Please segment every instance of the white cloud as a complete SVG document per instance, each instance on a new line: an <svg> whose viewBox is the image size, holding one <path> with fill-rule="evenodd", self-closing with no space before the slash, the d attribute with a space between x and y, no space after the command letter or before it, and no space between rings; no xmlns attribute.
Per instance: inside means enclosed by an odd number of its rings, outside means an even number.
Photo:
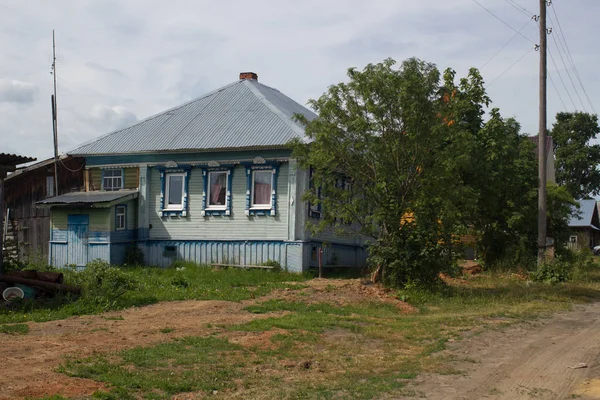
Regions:
<svg viewBox="0 0 600 400"><path fill-rule="evenodd" d="M34 84L15 80L0 80L0 102L29 104L34 102L38 89Z"/></svg>
<svg viewBox="0 0 600 400"><path fill-rule="evenodd" d="M452 67L463 77L470 66L481 67L515 33L470 0L234 0L222 3L208 0L110 0L40 2L31 8L28 3L0 0L0 76L7 79L18 78L25 86L15 88L10 79L0 86L0 147L40 158L51 157L50 94L52 93L52 29L56 29L58 77L59 139L63 151L236 80L240 71L257 71L261 82L278 89L301 103L319 96L332 84L345 80L347 67L361 68L391 56L398 61L415 56L437 64L441 69ZM593 102L600 100L600 81L596 77L600 46L595 39L600 29L594 18L600 10L598 0L581 0L576 2L553 1L580 75ZM515 116L526 131L535 133L537 125L537 52L532 52L488 88L494 106L507 116ZM487 83L503 72L533 44L518 35L482 72ZM479 1L518 30L529 19L505 2L492 0ZM560 100L549 83L549 116L563 110ZM548 68L564 100L568 99L552 64ZM536 42L536 24L532 22L521 32ZM559 68L563 68L552 38L548 40ZM11 104L6 102L6 83L11 82ZM528 0L515 0L524 7L534 8ZM27 140L12 141L15 134Z"/></svg>

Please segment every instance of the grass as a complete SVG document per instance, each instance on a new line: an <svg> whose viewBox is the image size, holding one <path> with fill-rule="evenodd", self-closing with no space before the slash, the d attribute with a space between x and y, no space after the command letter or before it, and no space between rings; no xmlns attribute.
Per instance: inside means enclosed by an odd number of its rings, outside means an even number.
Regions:
<svg viewBox="0 0 600 400"><path fill-rule="evenodd" d="M0 325L0 334L19 335L26 335L29 331L29 326L26 324L21 323L19 324L4 324Z"/></svg>
<svg viewBox="0 0 600 400"><path fill-rule="evenodd" d="M190 263L177 263L173 268L158 268L144 267L123 269L136 281L137 288L126 292L114 299L87 299L67 295L33 301L24 301L17 303L10 309L0 309L0 324L30 321L40 322L66 318L77 315L97 314L102 312L152 304L162 301L192 300L217 300L240 301L263 296L278 288L293 288L298 286L289 282L301 282L309 278L296 274L259 270L215 269ZM75 280L77 272L65 270L65 284ZM118 319L123 317L106 317Z"/></svg>
<svg viewBox="0 0 600 400"><path fill-rule="evenodd" d="M421 373L462 374L452 363L460 360L447 351L447 343L491 329L503 329L517 323L528 323L570 308L572 304L600 299L600 270L589 276L590 281L556 285L552 286L513 279L510 274L485 274L466 281L454 280L449 286L431 290L415 289L399 291L398 297L405 299L419 310L415 313L403 314L393 304L365 301L341 305L314 301L310 291L297 291L298 296L260 301L260 297L278 288L302 288L305 277L268 271L216 270L186 264L185 269L129 269L141 285L139 291L126 292L112 307L121 308L167 300L214 299L238 301L256 298L245 310L261 317L242 324L205 326L212 332L206 336L170 339L167 335L164 343L81 359L68 359L59 369L63 374L108 383L108 391L94 393L93 399L167 399L177 394L189 392L216 398L355 399L394 398L416 392L405 385ZM42 309L28 311L26 319L70 315L75 301L53 311ZM24 314L14 311L11 316L0 314L0 318L22 322ZM177 330L172 322L158 331L167 334ZM461 360L472 364L481 360L470 358ZM81 311L100 312L82 305ZM333 285L323 290L334 293L336 289ZM301 285L290 285L291 280Z"/></svg>
<svg viewBox="0 0 600 400"><path fill-rule="evenodd" d="M556 285L552 286L515 280L506 275L484 275L464 283L457 281L445 289L436 291L409 290L398 293L419 309L419 313L403 314L393 305L384 303L360 302L342 306L326 303L304 303L305 296L298 296L302 301L271 299L247 306L246 311L264 316L244 324L211 326L212 332L209 336L180 339L161 344L83 360L70 360L61 367L64 373L107 383L115 390L140 398L167 398L181 392L202 392L215 398L263 398L266 392L270 398L291 399L354 399L393 398L416 391L406 388L406 383L423 372L446 374L464 374L452 366L453 357L446 351L447 343L489 329L503 329L516 323L526 323L570 308L573 303L600 299L600 285L594 282ZM246 345L235 342L240 335L251 337L268 337L268 346ZM468 359L469 364L480 360Z"/></svg>

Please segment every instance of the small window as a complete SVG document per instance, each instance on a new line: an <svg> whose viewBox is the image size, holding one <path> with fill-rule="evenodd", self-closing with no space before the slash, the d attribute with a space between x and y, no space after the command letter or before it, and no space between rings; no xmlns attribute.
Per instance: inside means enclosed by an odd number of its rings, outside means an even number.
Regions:
<svg viewBox="0 0 600 400"><path fill-rule="evenodd" d="M208 207L206 208L213 209L226 209L226 194L228 190L227 183L227 179L228 173L225 171L214 171L208 173Z"/></svg>
<svg viewBox="0 0 600 400"><path fill-rule="evenodd" d="M125 230L126 228L126 206L116 206L116 230Z"/></svg>
<svg viewBox="0 0 600 400"><path fill-rule="evenodd" d="M52 197L55 195L54 192L55 191L54 176L47 176L46 179L46 193L47 197Z"/></svg>
<svg viewBox="0 0 600 400"><path fill-rule="evenodd" d="M166 175L165 192L165 199L164 210L183 210L184 182L184 173L171 173Z"/></svg>
<svg viewBox="0 0 600 400"><path fill-rule="evenodd" d="M165 246L163 252L163 256L169 258L175 258L177 255L177 248L176 246L168 245L169 246Z"/></svg>
<svg viewBox="0 0 600 400"><path fill-rule="evenodd" d="M569 241L571 243L577 243L577 236L570 236Z"/></svg>
<svg viewBox="0 0 600 400"><path fill-rule="evenodd" d="M272 182L273 174L271 170L266 171L258 170L253 171L252 192L251 199L252 197L252 207L267 208L271 208Z"/></svg>
<svg viewBox="0 0 600 400"><path fill-rule="evenodd" d="M123 185L122 169L104 169L103 172L103 189L107 191L111 191L118 190L122 189Z"/></svg>

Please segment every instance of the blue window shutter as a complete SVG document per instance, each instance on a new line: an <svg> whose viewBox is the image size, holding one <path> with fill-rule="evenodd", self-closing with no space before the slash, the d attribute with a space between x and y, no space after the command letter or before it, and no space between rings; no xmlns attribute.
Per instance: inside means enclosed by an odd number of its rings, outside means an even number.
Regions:
<svg viewBox="0 0 600 400"><path fill-rule="evenodd" d="M232 202L231 194L232 190L232 182L233 168L228 171L227 179L227 183L226 202L226 206L225 215L229 216L230 214L231 216Z"/></svg>
<svg viewBox="0 0 600 400"><path fill-rule="evenodd" d="M246 168L247 181L246 200L246 207L245 214L250 216L251 197L252 175L252 168L248 166Z"/></svg>
<svg viewBox="0 0 600 400"><path fill-rule="evenodd" d="M183 188L183 209L181 213L181 216L186 217L188 212L188 191L190 175L190 171L185 171L184 173Z"/></svg>
<svg viewBox="0 0 600 400"><path fill-rule="evenodd" d="M202 203L202 209L201 214L202 216L206 216L207 199L208 181L208 173L206 169L202 169L203 178L203 182Z"/></svg>
<svg viewBox="0 0 600 400"><path fill-rule="evenodd" d="M271 217L276 215L277 193L277 182L279 169L276 165L273 169L272 188L271 210L270 213Z"/></svg>
<svg viewBox="0 0 600 400"><path fill-rule="evenodd" d="M160 175L160 183L161 187L160 202L160 206L159 217L163 217L164 204L165 198L165 182L166 184L165 176L165 172L161 170Z"/></svg>

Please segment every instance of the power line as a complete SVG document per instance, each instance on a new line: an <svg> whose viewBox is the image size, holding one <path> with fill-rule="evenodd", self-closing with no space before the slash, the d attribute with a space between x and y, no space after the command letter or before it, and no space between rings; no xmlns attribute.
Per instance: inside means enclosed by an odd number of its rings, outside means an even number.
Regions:
<svg viewBox="0 0 600 400"><path fill-rule="evenodd" d="M520 30L511 37L497 52L480 67L480 70L482 70L503 50L513 41L515 37L517 37L520 32L531 22L531 18L522 26Z"/></svg>
<svg viewBox="0 0 600 400"><path fill-rule="evenodd" d="M554 89L562 104L564 110L567 110L567 107L562 97L555 84L555 83L550 74L548 74L548 78L549 78Z"/></svg>
<svg viewBox="0 0 600 400"><path fill-rule="evenodd" d="M533 44L535 44L535 42L523 34L494 13L490 10L484 6L477 0L471 0L474 2L495 18L525 39L529 41Z"/></svg>
<svg viewBox="0 0 600 400"><path fill-rule="evenodd" d="M556 35L551 35L555 44L556 44L558 52L564 67L565 71L573 89L579 100L585 112L585 105L582 100L577 87L574 82L569 69L570 69L564 59L563 54L567 52L567 49L565 48L560 40L560 35L558 40L556 39ZM552 58L555 68L558 69L555 63L553 58ZM551 17L549 21L552 21Z"/></svg>
<svg viewBox="0 0 600 400"><path fill-rule="evenodd" d="M535 16L535 14L530 12L526 9L521 6L513 0L505 0L507 3L519 11L530 17Z"/></svg>
<svg viewBox="0 0 600 400"><path fill-rule="evenodd" d="M561 36L563 41L566 48L567 57L572 65L574 71L577 79L591 108L594 113L597 114L594 106L589 97L580 77L572 56L567 43L559 18L553 3L551 3L552 7L551 7L556 20L560 36Z"/></svg>
<svg viewBox="0 0 600 400"><path fill-rule="evenodd" d="M569 92L560 72L559 68L557 66L554 58L549 48L548 51L552 62L561 82L575 110L577 109L577 107L571 96L570 92ZM576 88L574 88L576 93L577 94Z"/></svg>
<svg viewBox="0 0 600 400"><path fill-rule="evenodd" d="M484 87L486 88L490 87L492 85L506 73L511 69L533 50L536 49L537 45L532 47L526 52L521 56L506 69L498 76L491 82L487 85Z"/></svg>

